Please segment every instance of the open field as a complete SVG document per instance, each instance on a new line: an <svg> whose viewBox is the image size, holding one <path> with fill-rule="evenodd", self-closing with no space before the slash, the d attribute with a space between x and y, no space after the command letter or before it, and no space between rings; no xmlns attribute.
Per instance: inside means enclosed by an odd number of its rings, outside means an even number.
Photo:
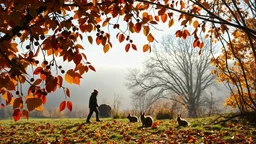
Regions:
<svg viewBox="0 0 256 144"><path fill-rule="evenodd" d="M177 127L177 124L175 120L156 120L152 128L141 128L141 123L128 123L128 119L102 119L102 122L95 122L95 118L92 118L92 124L85 124L85 118L79 119L36 119L22 120L15 122L12 120L0 120L0 143L104 143L102 144L109 143L232 143L256 143L256 128L249 125L249 123L245 121L241 122L236 121L227 123L223 125L207 125L210 121L214 120L214 117L209 118L189 119L190 127Z"/></svg>

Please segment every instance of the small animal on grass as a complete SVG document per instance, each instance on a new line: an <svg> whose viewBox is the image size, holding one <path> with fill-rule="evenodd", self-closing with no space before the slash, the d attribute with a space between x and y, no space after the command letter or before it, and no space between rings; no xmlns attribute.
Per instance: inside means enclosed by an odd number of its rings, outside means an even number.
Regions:
<svg viewBox="0 0 256 144"><path fill-rule="evenodd" d="M179 114L177 118L178 125L181 126L188 126L188 122L186 120L182 119L181 118L181 114Z"/></svg>
<svg viewBox="0 0 256 144"><path fill-rule="evenodd" d="M142 127L151 127L153 123L153 118L150 116L145 116L145 113L140 113L140 118L142 123Z"/></svg>
<svg viewBox="0 0 256 144"><path fill-rule="evenodd" d="M130 112L127 117L127 118L130 120L128 121L133 123L134 122L138 122L138 120L137 116L132 116L131 117Z"/></svg>

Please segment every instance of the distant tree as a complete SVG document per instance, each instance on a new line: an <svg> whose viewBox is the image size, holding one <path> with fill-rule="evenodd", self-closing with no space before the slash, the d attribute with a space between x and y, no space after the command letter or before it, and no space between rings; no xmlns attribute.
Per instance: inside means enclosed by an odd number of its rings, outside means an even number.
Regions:
<svg viewBox="0 0 256 144"><path fill-rule="evenodd" d="M207 44L200 56L198 54L198 50L193 49L192 43L192 39L183 40L175 39L170 36L165 36L160 43L160 46L155 46L153 50L153 55L146 60L144 64L145 68L139 73L134 73L134 71L131 71L127 78L127 84L128 88L132 90L134 97L140 98L142 96L149 97L149 104L161 98L165 98L177 101L178 96L180 99L179 103L187 107L189 117L193 117L197 116L197 111L202 101L201 101L203 96L202 93L213 83L214 75L210 74L211 70L210 59L211 53Z"/></svg>

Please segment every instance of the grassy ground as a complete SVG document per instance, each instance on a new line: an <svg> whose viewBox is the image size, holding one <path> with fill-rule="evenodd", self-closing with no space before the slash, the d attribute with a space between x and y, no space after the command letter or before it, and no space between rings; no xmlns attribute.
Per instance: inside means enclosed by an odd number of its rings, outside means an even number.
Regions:
<svg viewBox="0 0 256 144"><path fill-rule="evenodd" d="M118 143L232 143L256 143L256 128L249 125L249 123L245 121L241 122L229 122L223 125L206 125L215 118L214 117L193 119L188 119L190 126L188 127L177 127L177 124L175 120L156 120L152 128L141 128L141 123L128 123L128 119L102 119L102 122L95 122L95 118L92 118L92 124L85 124L85 118L81 119L36 119L22 120L15 122L12 120L0 120L0 143L56 143L60 142L65 143L101 143L105 144Z"/></svg>

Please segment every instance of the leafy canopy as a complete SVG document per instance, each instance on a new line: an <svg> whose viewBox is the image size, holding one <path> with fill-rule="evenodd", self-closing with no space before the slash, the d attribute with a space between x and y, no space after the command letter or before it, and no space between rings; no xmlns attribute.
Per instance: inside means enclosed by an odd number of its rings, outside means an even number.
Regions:
<svg viewBox="0 0 256 144"><path fill-rule="evenodd" d="M255 25L247 25L247 23L241 23L241 17L239 18L242 7L246 6L251 7L254 2L249 0L239 1L224 1L220 0L214 1L184 0L165 0L161 1L155 0L68 0L57 0L53 1L47 0L6 0L1 2L0 7L0 90L2 97L2 101L1 106L12 105L14 110L13 117L15 121L19 120L22 115L28 119L30 110L42 110L43 106L47 101L47 94L55 91L59 88L64 90L65 96L64 100L60 105L60 110L67 108L72 111L72 102L68 100L71 94L68 88L63 86L63 80L70 84L75 84L79 85L83 74L89 71L96 71L93 65L89 62L85 53L83 53L84 45L77 42L80 40L88 40L89 43L98 45L102 47L104 52L108 52L113 47L111 38L114 36L121 43L125 43L124 51L137 50L137 46L132 39L132 35L136 33L140 33L146 37L147 41L142 48L144 52L148 52L151 48L150 44L155 41L153 30L159 23L165 23L171 28L175 23L179 23L183 27L175 32L176 37L185 39L189 36L193 36L195 39L192 46L196 47L203 48L205 44L199 40L198 34L202 32L214 41L218 40L220 35L223 35L226 31L230 31L229 27L236 29L240 29L248 34L255 39ZM73 63L74 67L65 70L61 67L62 62L58 62L56 58L60 58L64 62ZM27 91L23 91L22 87L27 82L30 86ZM228 10L224 5L232 5L232 2L236 7ZM18 44L22 43L22 51ZM43 55L43 60L40 60L40 55ZM255 48L253 52L255 60ZM250 20L255 23L255 19ZM28 72L32 70L32 75ZM121 22L125 24L120 25Z"/></svg>

